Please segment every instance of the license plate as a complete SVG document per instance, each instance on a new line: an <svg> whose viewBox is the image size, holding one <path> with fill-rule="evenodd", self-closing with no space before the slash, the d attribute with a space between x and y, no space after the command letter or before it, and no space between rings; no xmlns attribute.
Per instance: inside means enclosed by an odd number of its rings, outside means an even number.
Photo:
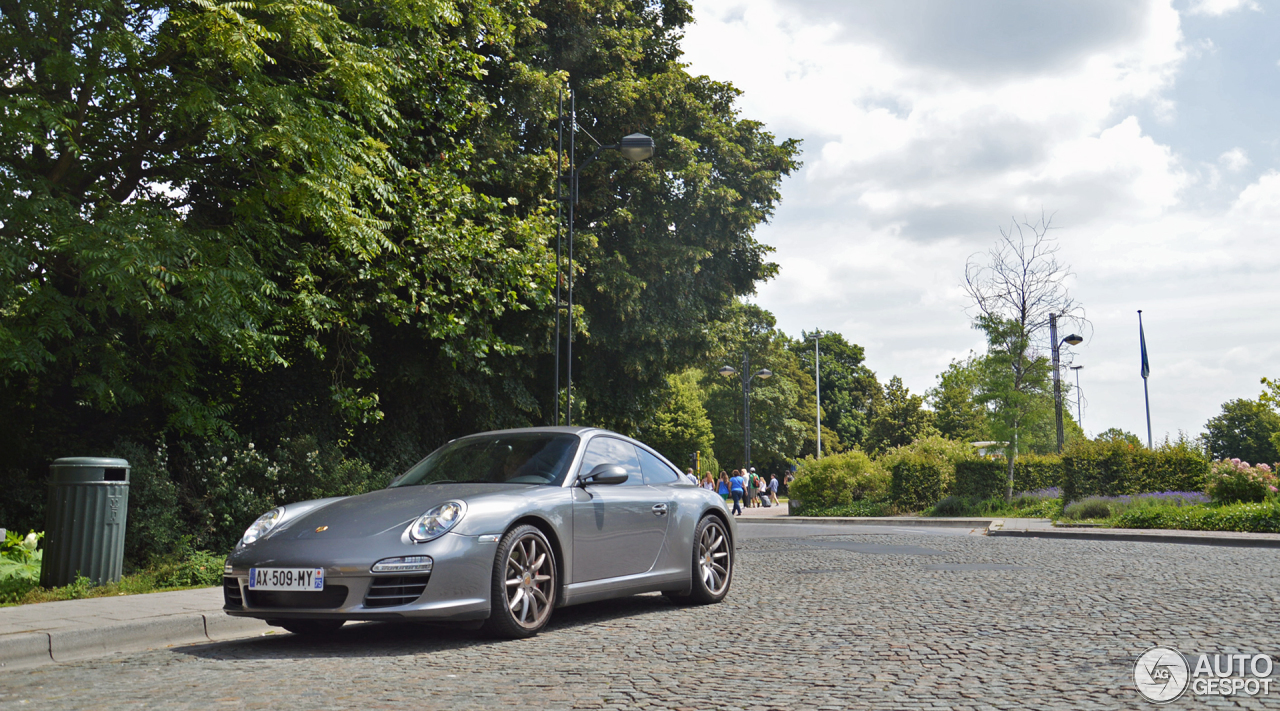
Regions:
<svg viewBox="0 0 1280 711"><path fill-rule="evenodd" d="M307 591L322 591L324 587L324 570L320 568L299 569L295 568L251 568L249 578L249 590Z"/></svg>

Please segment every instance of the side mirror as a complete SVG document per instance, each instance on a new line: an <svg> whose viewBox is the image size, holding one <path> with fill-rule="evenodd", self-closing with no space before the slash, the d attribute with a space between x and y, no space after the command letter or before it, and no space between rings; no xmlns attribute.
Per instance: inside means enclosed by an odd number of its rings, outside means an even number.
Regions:
<svg viewBox="0 0 1280 711"><path fill-rule="evenodd" d="M580 478L580 483L584 486L589 484L602 485L616 485L625 483L629 478L627 471L621 466L614 464L602 463L593 468L586 476Z"/></svg>

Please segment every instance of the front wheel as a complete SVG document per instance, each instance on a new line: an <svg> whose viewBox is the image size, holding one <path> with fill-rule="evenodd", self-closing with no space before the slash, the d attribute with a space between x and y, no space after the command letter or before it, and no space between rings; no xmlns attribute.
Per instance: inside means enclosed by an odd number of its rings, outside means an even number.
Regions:
<svg viewBox="0 0 1280 711"><path fill-rule="evenodd" d="M555 560L549 541L539 529L530 525L523 525L513 529L504 536L499 545L495 562L491 590L491 614L485 624L486 630L496 636L508 638L524 638L537 634L549 621L554 604L557 582Z"/></svg>
<svg viewBox="0 0 1280 711"><path fill-rule="evenodd" d="M731 540L723 522L713 515L708 515L700 521L695 531L692 567L693 580L691 590L686 600L695 604L711 604L720 602L726 596L730 586L733 570L733 549Z"/></svg>

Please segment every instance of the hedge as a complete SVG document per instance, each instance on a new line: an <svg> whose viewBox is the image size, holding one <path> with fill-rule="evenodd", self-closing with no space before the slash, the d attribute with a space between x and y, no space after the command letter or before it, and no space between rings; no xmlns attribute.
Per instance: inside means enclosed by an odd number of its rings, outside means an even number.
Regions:
<svg viewBox="0 0 1280 711"><path fill-rule="evenodd" d="M936 458L922 454L910 453L899 457L890 465L892 501L899 510L918 511L930 507L943 497L946 463Z"/></svg>
<svg viewBox="0 0 1280 711"><path fill-rule="evenodd" d="M1167 443L1151 451L1122 441L1087 441L1075 443L1062 457L1063 471L1062 485L1064 501L1070 502L1090 495L1113 496L1165 491L1205 491L1209 471L1209 462L1205 456L1185 442Z"/></svg>
<svg viewBox="0 0 1280 711"><path fill-rule="evenodd" d="M977 458L957 462L955 466L955 480L951 494L983 500L995 497L1004 497L1007 484L1007 463L1003 457ZM1021 455L1014 461L1014 492L1031 491L1061 486L1063 477L1063 463L1060 457L1053 455Z"/></svg>

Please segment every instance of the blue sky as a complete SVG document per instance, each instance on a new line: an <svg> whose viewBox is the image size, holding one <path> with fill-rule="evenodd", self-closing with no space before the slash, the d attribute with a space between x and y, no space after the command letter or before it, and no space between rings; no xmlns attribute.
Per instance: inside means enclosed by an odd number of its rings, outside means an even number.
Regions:
<svg viewBox="0 0 1280 711"><path fill-rule="evenodd" d="M899 374L913 391L925 391L950 361L982 348L982 336L971 328L962 283L965 261L989 248L1012 219L1052 214L1062 260L1072 265L1071 292L1085 306L1093 328L1090 339L1073 350L1087 403L1083 425L1092 434L1112 426L1146 433L1137 355L1137 309L1143 309L1152 364L1151 395L1154 435L1198 432L1228 398L1258 396L1261 376L1280 376L1280 247L1276 243L1280 214L1280 13L1277 3L1242 0L1083 0L1071 3L1027 3L1020 0L883 0L694 0L696 21L683 43L691 71L731 82L744 92L739 104L743 116L764 121L778 137L804 138L804 169L783 184L783 204L757 237L775 247L781 275L762 286L755 300L776 314L785 332L830 328L867 347L869 364L884 381Z"/></svg>

